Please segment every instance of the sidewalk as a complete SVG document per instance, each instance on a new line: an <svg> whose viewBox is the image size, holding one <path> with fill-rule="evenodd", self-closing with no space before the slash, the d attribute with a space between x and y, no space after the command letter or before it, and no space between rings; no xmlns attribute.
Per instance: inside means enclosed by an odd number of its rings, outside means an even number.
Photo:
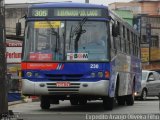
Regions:
<svg viewBox="0 0 160 120"><path fill-rule="evenodd" d="M26 98L22 100L15 101L11 102L8 102L8 106L14 105L17 104L31 102L35 102L39 101L39 97L32 97L30 98Z"/></svg>

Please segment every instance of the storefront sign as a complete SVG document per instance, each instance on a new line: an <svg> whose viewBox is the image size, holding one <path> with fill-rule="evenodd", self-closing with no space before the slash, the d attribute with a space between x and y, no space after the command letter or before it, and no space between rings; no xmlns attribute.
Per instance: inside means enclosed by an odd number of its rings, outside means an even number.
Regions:
<svg viewBox="0 0 160 120"><path fill-rule="evenodd" d="M21 62L21 58L22 46L22 42L17 41L19 42L15 41L16 42L8 41L7 41L6 46L7 46L6 49L6 55L7 63L20 63Z"/></svg>
<svg viewBox="0 0 160 120"><path fill-rule="evenodd" d="M144 62L149 62L149 48L141 48L141 60L144 64Z"/></svg>

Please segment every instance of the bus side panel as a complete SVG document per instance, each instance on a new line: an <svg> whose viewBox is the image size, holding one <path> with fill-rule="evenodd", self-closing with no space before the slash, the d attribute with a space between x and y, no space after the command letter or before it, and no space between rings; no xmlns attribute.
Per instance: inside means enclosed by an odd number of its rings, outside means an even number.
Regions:
<svg viewBox="0 0 160 120"><path fill-rule="evenodd" d="M134 59L134 63L133 65L132 64L133 62L132 57L130 56L128 56L124 54L118 54L114 57L115 58L111 60L111 74L110 81L109 96L114 98L115 94L116 87L119 87L118 91L118 95L121 96L128 95L132 94L133 90L133 79L135 75L135 71L137 75L137 77L139 76L138 72L137 72L134 70L134 66L133 66L134 64L140 64L139 63L139 61L135 60ZM119 79L119 86L116 86L117 79ZM137 79L137 80L139 79L138 77Z"/></svg>
<svg viewBox="0 0 160 120"><path fill-rule="evenodd" d="M110 67L111 65L110 69L110 73L111 77L110 75L109 89L109 95L110 97L114 97L115 93L116 81L117 77L116 66L116 56L115 58L111 60Z"/></svg>
<svg viewBox="0 0 160 120"><path fill-rule="evenodd" d="M142 78L141 80L142 74L141 75L142 70L141 65L141 60L137 59L138 58L133 58L132 61L132 72L134 73L135 81L135 91L139 91L141 87L141 82Z"/></svg>

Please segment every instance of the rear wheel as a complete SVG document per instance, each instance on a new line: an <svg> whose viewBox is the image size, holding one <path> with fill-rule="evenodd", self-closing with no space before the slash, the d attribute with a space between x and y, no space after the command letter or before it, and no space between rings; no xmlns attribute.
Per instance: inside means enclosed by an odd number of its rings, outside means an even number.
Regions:
<svg viewBox="0 0 160 120"><path fill-rule="evenodd" d="M50 107L50 102L49 98L45 96L41 96L41 104L40 105L41 109L49 109Z"/></svg>
<svg viewBox="0 0 160 120"><path fill-rule="evenodd" d="M118 105L125 105L125 96L119 96L118 95L117 100Z"/></svg>
<svg viewBox="0 0 160 120"><path fill-rule="evenodd" d="M112 98L107 96L103 98L103 106L105 110L112 110L113 108L114 98Z"/></svg>
<svg viewBox="0 0 160 120"><path fill-rule="evenodd" d="M134 78L133 83L132 94L131 95L127 95L126 98L126 104L130 106L132 106L134 103L134 98L135 86L135 80Z"/></svg>
<svg viewBox="0 0 160 120"><path fill-rule="evenodd" d="M126 104L130 106L134 104L134 95L127 95L126 98Z"/></svg>

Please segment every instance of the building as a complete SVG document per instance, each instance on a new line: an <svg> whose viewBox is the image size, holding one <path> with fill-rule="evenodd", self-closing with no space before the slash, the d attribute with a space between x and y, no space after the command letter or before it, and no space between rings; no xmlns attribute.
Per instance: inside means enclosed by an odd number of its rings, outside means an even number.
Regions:
<svg viewBox="0 0 160 120"><path fill-rule="evenodd" d="M132 11L128 10L115 10L113 11L119 15L119 17L120 17L124 19L126 21L131 25L133 25L133 15Z"/></svg>
<svg viewBox="0 0 160 120"><path fill-rule="evenodd" d="M5 11L6 27L6 37L10 39L14 39L18 40L19 38L20 37L16 37L16 24L18 21L22 23L22 36L23 36L25 24L25 19L21 17L23 17L26 13L27 15L27 7L30 5L28 4L6 4L5 7Z"/></svg>
<svg viewBox="0 0 160 120"><path fill-rule="evenodd" d="M20 19L27 13L27 10L28 4L8 4L6 5L5 6L5 16L6 34L6 54L7 70L8 88L8 102L16 101L21 99L21 78L19 77L20 69L21 56L22 46L22 41L18 41L23 39L23 34L19 37L16 36L16 24L18 21L22 23L22 33L25 33L24 32L25 21L24 19Z"/></svg>
<svg viewBox="0 0 160 120"><path fill-rule="evenodd" d="M109 8L113 10L129 10L133 12L133 14L141 14L156 15L160 15L160 1L158 0L134 0L130 2L117 2L109 4Z"/></svg>
<svg viewBox="0 0 160 120"><path fill-rule="evenodd" d="M109 7L110 9L118 11L119 10L128 10L132 11L133 15L134 15L133 24L134 28L138 30L141 35L141 50L142 66L143 69L156 70L160 70L160 0L133 0L133 1L126 3L120 3L118 2L110 4Z"/></svg>

